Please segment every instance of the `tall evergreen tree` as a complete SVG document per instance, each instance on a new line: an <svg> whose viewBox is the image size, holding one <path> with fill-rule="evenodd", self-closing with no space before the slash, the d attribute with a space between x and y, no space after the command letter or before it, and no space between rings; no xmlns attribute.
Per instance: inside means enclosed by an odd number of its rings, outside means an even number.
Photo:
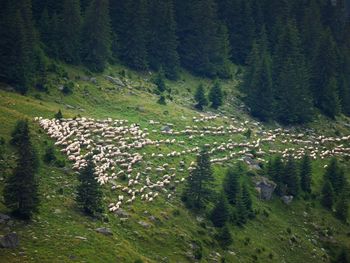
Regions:
<svg viewBox="0 0 350 263"><path fill-rule="evenodd" d="M187 206L192 209L197 210L201 209L205 207L205 202L210 198L211 190L211 186L213 179L212 168L211 170L210 160L208 152L204 148L197 157L197 161L195 169L191 171L190 175L187 179L186 186L183 195L183 199Z"/></svg>
<svg viewBox="0 0 350 263"><path fill-rule="evenodd" d="M240 190L239 175L239 171L238 173L237 169L230 168L226 171L225 180L224 178L223 188L227 196L227 199L230 204L236 204L239 196Z"/></svg>
<svg viewBox="0 0 350 263"><path fill-rule="evenodd" d="M337 46L329 29L322 34L322 36L320 40L320 44L318 48L316 57L314 60L312 68L312 88L314 96L315 104L320 109L331 117L335 117L333 115L339 113L339 109L338 90L336 81L337 77L337 72L339 68L338 59L338 50ZM338 109L334 112L332 112L332 109Z"/></svg>
<svg viewBox="0 0 350 263"><path fill-rule="evenodd" d="M339 198L335 206L335 213L336 217L344 222L346 222L347 221L349 209L348 196L346 193L343 193Z"/></svg>
<svg viewBox="0 0 350 263"><path fill-rule="evenodd" d="M294 22L290 20L279 38L276 50L274 68L275 73L274 82L274 90L276 101L276 110L275 114L280 121L286 123L302 123L310 120L312 112L312 104L309 89L309 75L304 57L301 51L301 45L298 31Z"/></svg>
<svg viewBox="0 0 350 263"><path fill-rule="evenodd" d="M242 201L246 209L248 216L248 217L252 217L254 214L253 209L253 205L250 193L246 184L244 183L242 186Z"/></svg>
<svg viewBox="0 0 350 263"><path fill-rule="evenodd" d="M223 103L223 96L220 83L217 81L215 81L215 82L211 89L210 88L209 96L209 100L211 103L211 107L215 109L218 109Z"/></svg>
<svg viewBox="0 0 350 263"><path fill-rule="evenodd" d="M295 160L292 156L289 156L289 157L285 166L283 176L283 182L287 187L287 193L296 197L298 195L300 182L298 171Z"/></svg>
<svg viewBox="0 0 350 263"><path fill-rule="evenodd" d="M186 12L179 17L183 17L188 24L180 23L178 24L183 27L179 29L180 33L180 44L179 49L181 62L184 67L196 74L212 77L223 75L228 68L229 60L228 39L227 32L220 23L217 16L217 8L215 2L212 0L205 0L203 1L195 0L190 4L186 4L180 1L181 7L181 11Z"/></svg>
<svg viewBox="0 0 350 263"><path fill-rule="evenodd" d="M128 0L123 3L121 3L123 8L118 14L121 14L121 18L115 22L115 25L119 42L119 54L122 61L128 66L137 70L147 70L149 65L148 62L148 55L147 48L149 37L148 1L144 0ZM164 57L163 59L170 59ZM157 59L160 59L158 56Z"/></svg>
<svg viewBox="0 0 350 263"><path fill-rule="evenodd" d="M321 204L326 208L331 210L333 206L334 202L334 192L333 188L331 184L328 180L325 180L325 181L322 188L321 195Z"/></svg>
<svg viewBox="0 0 350 263"><path fill-rule="evenodd" d="M87 10L85 19L82 31L82 52L81 57L83 62L90 70L100 72L104 70L106 66L107 62L111 55L111 32L109 12L109 0L93 0Z"/></svg>
<svg viewBox="0 0 350 263"><path fill-rule="evenodd" d="M304 192L309 193L311 193L311 189L312 173L312 169L311 160L309 156L309 155L305 154L303 158L300 165L300 178L301 188Z"/></svg>
<svg viewBox="0 0 350 263"><path fill-rule="evenodd" d="M199 110L203 110L203 107L207 105L208 105L208 103L207 98L206 98L203 84L201 84L197 87L196 92L194 98L197 104L194 106Z"/></svg>
<svg viewBox="0 0 350 263"><path fill-rule="evenodd" d="M13 133L13 141L15 141L18 157L17 163L12 175L8 176L5 181L4 194L5 205L12 210L14 215L24 219L31 219L34 212L37 212L39 203L38 186L36 178L36 174L38 169L38 160L36 152L31 143L28 122L22 120L17 122L15 130Z"/></svg>
<svg viewBox="0 0 350 263"><path fill-rule="evenodd" d="M224 193L221 193L218 200L213 209L211 212L210 218L213 223L215 227L223 227L226 223L229 217L229 210L228 203L226 197Z"/></svg>
<svg viewBox="0 0 350 263"><path fill-rule="evenodd" d="M78 64L80 61L80 36L82 20L81 17L81 13L80 0L63 0L63 9L62 18L60 22L60 55L63 60L68 63L73 64Z"/></svg>
<svg viewBox="0 0 350 263"><path fill-rule="evenodd" d="M327 167L324 175L324 179L330 182L336 194L341 194L346 185L346 180L344 175L344 171L339 166L337 159L335 157L330 160L330 161Z"/></svg>
<svg viewBox="0 0 350 263"><path fill-rule="evenodd" d="M231 243L232 245L233 239L230 230L227 224L224 225L226 226L224 226L218 230L217 239L222 248L226 249Z"/></svg>
<svg viewBox="0 0 350 263"><path fill-rule="evenodd" d="M150 37L149 50L148 54L150 67L158 71L161 66L163 68L167 77L171 79L176 79L178 74L179 62L179 56L177 52L177 48L178 44L176 33L176 25L174 15L174 9L173 5L172 0L156 0L151 2L150 13Z"/></svg>
<svg viewBox="0 0 350 263"><path fill-rule="evenodd" d="M269 162L271 163L270 165L267 172L271 179L277 184L276 189L276 193L279 195L283 195L285 190L285 188L283 184L284 164L282 161L281 156L277 156L272 160Z"/></svg>
<svg viewBox="0 0 350 263"><path fill-rule="evenodd" d="M248 217L248 212L246 208L245 204L242 197L242 196L241 192L240 194L237 201L236 208L236 213L237 217L236 219L236 223L238 226L242 226L245 224L246 224Z"/></svg>
<svg viewBox="0 0 350 263"><path fill-rule="evenodd" d="M102 192L99 184L96 179L94 175L95 167L94 169L94 164L91 157L87 160L87 165L80 172L78 178L80 183L77 188L77 193L76 200L78 204L84 211L88 215L94 216L98 213L102 212Z"/></svg>

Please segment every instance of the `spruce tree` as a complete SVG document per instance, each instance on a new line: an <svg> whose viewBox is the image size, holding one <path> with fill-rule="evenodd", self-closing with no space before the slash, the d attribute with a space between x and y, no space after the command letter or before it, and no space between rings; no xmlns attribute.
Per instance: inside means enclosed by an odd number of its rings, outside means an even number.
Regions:
<svg viewBox="0 0 350 263"><path fill-rule="evenodd" d="M324 175L324 179L329 181L331 184L336 194L340 194L343 190L346 185L346 180L344 175L344 171L339 166L337 159L335 157L330 160L330 161L327 167Z"/></svg>
<svg viewBox="0 0 350 263"><path fill-rule="evenodd" d="M323 92L325 93L321 102L320 101L320 106L324 113L326 115L329 117L334 119L340 112L341 111L340 106L340 101L338 95L338 87L337 80L333 77L331 77L325 85Z"/></svg>
<svg viewBox="0 0 350 263"><path fill-rule="evenodd" d="M223 96L220 83L217 81L215 81L215 82L211 89L210 88L209 96L209 100L211 103L211 107L215 109L218 109L223 103Z"/></svg>
<svg viewBox="0 0 350 263"><path fill-rule="evenodd" d="M103 211L102 206L102 192L100 186L95 177L94 173L95 169L94 164L91 157L87 161L87 165L81 169L78 177L79 183L77 189L77 193L76 200L79 207L83 209L84 212L88 215L94 216L99 213Z"/></svg>
<svg viewBox="0 0 350 263"><path fill-rule="evenodd" d="M300 178L301 188L304 192L309 193L311 193L311 189L312 173L312 169L311 160L309 156L309 155L305 154L303 158L300 165Z"/></svg>
<svg viewBox="0 0 350 263"><path fill-rule="evenodd" d="M331 184L328 180L325 180L325 181L322 188L321 195L321 204L326 208L330 210L332 209L334 201L334 192L333 188Z"/></svg>
<svg viewBox="0 0 350 263"><path fill-rule="evenodd" d="M39 203L38 188L36 176L38 168L38 160L36 152L31 142L28 122L22 120L17 122L16 128L12 135L16 136L11 139L15 142L18 157L16 166L12 174L6 178L4 190L3 192L4 196L5 204L12 212L16 216L23 219L31 219L34 212L37 212Z"/></svg>
<svg viewBox="0 0 350 263"><path fill-rule="evenodd" d="M82 20L81 15L80 0L63 0L63 7L62 18L60 22L60 27L59 31L60 39L60 55L61 59L68 63L73 64L78 64L80 61L80 36Z"/></svg>
<svg viewBox="0 0 350 263"><path fill-rule="evenodd" d="M218 200L213 209L211 212L210 218L213 223L214 226L217 227L223 227L226 223L229 217L229 210L228 203L226 197L224 193L221 193Z"/></svg>
<svg viewBox="0 0 350 263"><path fill-rule="evenodd" d="M271 179L277 184L276 189L276 193L281 196L282 195L283 195L285 191L283 183L284 165L282 161L281 156L276 156L271 162L271 164L267 172Z"/></svg>
<svg viewBox="0 0 350 263"><path fill-rule="evenodd" d="M248 217L253 217L254 215L253 210L252 201L250 193L246 184L243 184L242 187L242 201L246 209Z"/></svg>
<svg viewBox="0 0 350 263"><path fill-rule="evenodd" d="M237 200L236 207L236 214L237 218L236 219L236 223L238 226L242 226L245 224L246 224L248 217L248 212L245 205L244 201L242 197L242 193L241 192Z"/></svg>
<svg viewBox="0 0 350 263"><path fill-rule="evenodd" d="M208 105L208 103L207 98L206 98L203 84L201 84L197 87L196 92L194 98L196 102L195 108L199 110L203 110L203 107Z"/></svg>
<svg viewBox="0 0 350 263"><path fill-rule="evenodd" d="M237 170L232 168L228 168L226 172L226 173L223 185L224 192L226 193L227 199L230 204L236 204L239 196L240 191L239 174Z"/></svg>
<svg viewBox="0 0 350 263"><path fill-rule="evenodd" d="M166 77L173 79L177 79L179 64L179 57L177 50L178 43L176 33L176 25L174 15L174 9L172 0L156 0L151 2L150 13L150 40L148 52L149 58L149 63L151 68L158 71L161 67L164 69Z"/></svg>
<svg viewBox="0 0 350 263"><path fill-rule="evenodd" d="M190 175L187 179L186 186L183 195L183 200L189 209L199 210L205 207L206 201L210 198L211 192L211 186L214 179L213 176L208 152L203 148L197 157L197 161L195 169L191 171Z"/></svg>
<svg viewBox="0 0 350 263"><path fill-rule="evenodd" d="M335 213L336 217L344 222L348 221L347 220L349 208L348 197L349 196L345 193L343 193L339 198L335 206Z"/></svg>
<svg viewBox="0 0 350 263"><path fill-rule="evenodd" d="M115 25L119 42L119 52L120 58L125 64L134 69L139 70L147 70L149 66L148 59L148 53L147 49L149 37L148 1L142 0L128 0L123 3L121 3L123 8L119 13L121 16L115 23Z"/></svg>
<svg viewBox="0 0 350 263"><path fill-rule="evenodd" d="M218 242L222 248L226 249L228 246L232 244L233 240L230 230L227 224L226 223L223 227L218 230L217 238Z"/></svg>
<svg viewBox="0 0 350 263"><path fill-rule="evenodd" d="M109 59L111 55L111 32L109 12L109 0L93 0L90 4L87 10L83 27L82 32L82 52L81 57L83 62L89 69L93 71L100 72L104 70Z"/></svg>
<svg viewBox="0 0 350 263"><path fill-rule="evenodd" d="M283 176L283 182L287 187L287 194L293 195L295 197L298 195L299 191L300 180L298 174L298 170L294 158L291 156L290 155L285 166Z"/></svg>
<svg viewBox="0 0 350 263"><path fill-rule="evenodd" d="M275 114L280 122L289 124L296 123L303 123L309 121L312 116L312 103L310 93L309 74L304 56L301 50L301 43L299 38L299 34L294 21L288 21L284 31L282 31L276 48L274 68L275 73L274 80L274 92L276 100Z"/></svg>

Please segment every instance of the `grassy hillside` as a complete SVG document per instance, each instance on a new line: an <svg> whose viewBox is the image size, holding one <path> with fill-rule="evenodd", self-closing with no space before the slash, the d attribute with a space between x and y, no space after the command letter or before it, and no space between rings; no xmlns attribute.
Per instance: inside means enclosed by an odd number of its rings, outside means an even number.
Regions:
<svg viewBox="0 0 350 263"><path fill-rule="evenodd" d="M0 235L14 230L20 235L20 247L14 250L0 249L0 262L133 262L138 259L148 262L194 262L193 255L201 251L203 256L200 262L219 262L222 258L229 262L329 262L330 256L326 248L346 246L350 250L350 227L334 218L329 212L320 207L317 195L325 165L328 159L313 161L314 172L313 189L316 194L315 198L307 201L300 199L294 201L288 206L284 204L276 197L270 201L260 201L249 176L241 179L248 181L254 200L254 209L258 212L257 217L242 228L231 226L234 242L227 251L223 251L215 240L216 231L208 220L201 220L205 215L192 215L183 205L180 200L180 195L183 185L176 187L173 198L169 199L162 195L152 203L145 203L138 200L131 205L122 208L129 214L128 220L122 220L112 213L108 212L107 205L115 196L108 186L104 186L106 213L103 220L92 219L85 216L77 209L74 200L74 194L77 181L75 172L70 169L71 165L66 159L66 167L60 168L42 163L39 174L40 182L41 204L39 212L31 223L12 220L13 225L0 225ZM79 116L100 119L110 118L127 120L131 123L138 123L141 127L159 131L150 133L149 138L154 140L169 138L159 132L164 125L172 125L178 130L195 125L202 127L210 125L215 127L233 124L253 131L251 142L259 138L259 131L275 128L277 124L270 124L266 126L257 126L241 106L236 80L223 83L226 103L216 119L206 122L193 123L193 117L201 118L200 113L192 109L194 89L201 83L208 87L213 84L211 80L200 79L183 72L179 81L166 83L171 89L168 96L167 105L157 105L158 96L153 93L155 87L151 80L152 74L141 75L120 67L109 68L104 74L87 77L87 73L78 68L62 66L50 75L49 93L32 91L26 96L6 91L0 90L0 136L7 141L17 119L29 118L36 147L42 156L47 145L54 143L32 118L39 116L51 119L60 108L66 118ZM184 135L179 136L176 140L183 140L185 144L163 145L159 148L151 146L141 151L147 154L162 152L162 153L209 144L226 142L230 139L235 142L249 142L242 133L232 135L195 137L191 139ZM329 136L350 134L349 129L343 124L350 123L348 119L339 119L331 122L321 118L306 128L315 130L317 134L325 134ZM238 157L228 162L213 165L218 190L226 167L236 162ZM263 145L263 150L282 149L291 146L278 140L276 143ZM159 160L149 158L153 165L158 165L166 161L175 168L182 158ZM99 227L109 227L113 232L113 236L104 236L94 230ZM65 95L58 89L62 85L72 85L73 94ZM116 84L105 76L117 77L125 83L121 86ZM8 148L8 161L11 165L13 158L13 149ZM190 154L184 158L187 164L195 159L195 154ZM57 154L61 160L66 158L57 147ZM0 201L0 213L7 213L6 209ZM0 193L2 189L4 176L0 175ZM150 227L146 228L140 225L140 221L147 222ZM179 177L186 177L189 173L185 170ZM150 119L160 123L156 125L150 125ZM302 127L296 127L295 132L306 130ZM348 180L350 173L349 164L346 171ZM215 157L223 157L219 152Z"/></svg>

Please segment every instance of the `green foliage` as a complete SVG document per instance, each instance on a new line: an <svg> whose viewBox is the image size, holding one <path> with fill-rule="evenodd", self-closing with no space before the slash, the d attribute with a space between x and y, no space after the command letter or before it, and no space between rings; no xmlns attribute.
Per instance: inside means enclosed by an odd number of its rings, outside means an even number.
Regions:
<svg viewBox="0 0 350 263"><path fill-rule="evenodd" d="M226 249L227 247L233 243L233 239L229 228L226 223L223 227L218 229L218 233L216 237L217 240L222 248Z"/></svg>
<svg viewBox="0 0 350 263"><path fill-rule="evenodd" d="M209 100L211 103L211 107L215 109L217 109L222 105L223 101L223 96L220 83L217 81L216 81L211 89L209 93Z"/></svg>
<svg viewBox="0 0 350 263"><path fill-rule="evenodd" d="M16 166L12 174L7 177L3 193L6 206L10 209L15 216L24 219L32 219L33 213L37 211L39 203L38 186L36 178L36 174L38 169L38 160L36 152L31 143L29 129L27 121L19 120L13 133L12 142L15 142L18 158Z"/></svg>
<svg viewBox="0 0 350 263"><path fill-rule="evenodd" d="M60 109L59 110L54 116L56 120L57 118L59 120L63 118L63 115Z"/></svg>
<svg viewBox="0 0 350 263"><path fill-rule="evenodd" d="M196 92L194 98L197 103L195 106L198 110L203 110L203 107L207 105L208 105L208 103L207 98L206 98L203 84L201 84L197 87Z"/></svg>
<svg viewBox="0 0 350 263"><path fill-rule="evenodd" d="M326 208L330 210L332 209L334 202L334 192L333 188L331 184L328 180L325 180L325 181L322 188L321 195L321 204Z"/></svg>
<svg viewBox="0 0 350 263"><path fill-rule="evenodd" d="M76 200L79 207L83 209L83 210L87 215L94 216L103 211L102 206L102 192L99 184L96 179L94 174L95 168L91 158L87 160L87 164L80 172L78 177L79 181L79 184L77 188L77 193Z"/></svg>
<svg viewBox="0 0 350 263"><path fill-rule="evenodd" d="M57 159L55 153L54 147L51 145L49 146L45 149L45 153L43 157L43 161L48 164L49 164L56 161Z"/></svg>
<svg viewBox="0 0 350 263"><path fill-rule="evenodd" d="M224 192L226 193L227 199L230 204L236 204L240 190L239 176L241 175L238 170L239 169L228 168L226 172L226 173L223 185Z"/></svg>
<svg viewBox="0 0 350 263"><path fill-rule="evenodd" d="M160 95L159 99L158 99L157 103L161 105L166 105L166 103L167 105L166 100L164 95Z"/></svg>
<svg viewBox="0 0 350 263"><path fill-rule="evenodd" d="M304 192L309 193L311 193L312 172L312 168L310 156L306 154L303 158L300 165L300 178L301 188Z"/></svg>
<svg viewBox="0 0 350 263"><path fill-rule="evenodd" d="M348 217L349 207L348 198L348 194L346 193L342 193L344 194L340 195L339 199L336 204L335 207L335 213L336 217L344 222L346 222Z"/></svg>
<svg viewBox="0 0 350 263"><path fill-rule="evenodd" d="M182 198L188 208L195 210L203 209L206 205L206 201L209 199L212 192L211 186L214 179L213 176L208 152L203 148L200 153L197 157L197 161L195 169L191 171L190 175L187 177L185 190L184 190Z"/></svg>
<svg viewBox="0 0 350 263"><path fill-rule="evenodd" d="M242 189L242 201L247 212L248 218L250 218L254 217L253 207L252 198L251 200L251 195L246 184L243 184Z"/></svg>
<svg viewBox="0 0 350 263"><path fill-rule="evenodd" d="M167 88L165 82L165 78L164 73L162 69L160 69L156 76L154 80L154 83L157 87L158 92L163 93Z"/></svg>
<svg viewBox="0 0 350 263"><path fill-rule="evenodd" d="M229 210L228 203L226 197L224 193L221 193L216 204L211 212L210 218L213 223L215 227L223 227L226 223L228 221L229 215Z"/></svg>
<svg viewBox="0 0 350 263"><path fill-rule="evenodd" d="M81 57L84 64L92 71L101 72L104 70L111 55L111 30L109 12L109 0L92 0L86 12L85 20L83 25L82 34L82 53Z"/></svg>
<svg viewBox="0 0 350 263"><path fill-rule="evenodd" d="M335 157L330 160L330 161L327 167L324 175L324 179L330 182L333 189L336 194L341 194L346 185L346 180L344 174L344 170L340 167L339 167L337 159Z"/></svg>
<svg viewBox="0 0 350 263"><path fill-rule="evenodd" d="M295 197L298 195L299 191L300 180L298 171L296 163L293 157L289 155L289 157L286 164L284 168L283 177L282 182L287 186L287 190L286 194L292 195Z"/></svg>
<svg viewBox="0 0 350 263"><path fill-rule="evenodd" d="M281 156L276 156L272 161L271 159L267 166L267 173L270 177L277 185L275 190L277 194L281 196L282 195L284 194L283 178L284 170L284 165L282 161Z"/></svg>

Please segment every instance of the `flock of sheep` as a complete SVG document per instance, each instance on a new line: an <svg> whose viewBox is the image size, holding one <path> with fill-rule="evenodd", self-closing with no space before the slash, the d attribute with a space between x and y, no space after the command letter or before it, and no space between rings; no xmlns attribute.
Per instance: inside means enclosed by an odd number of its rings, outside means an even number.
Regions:
<svg viewBox="0 0 350 263"><path fill-rule="evenodd" d="M194 159L202 147L206 147L210 154L212 163L223 163L233 159L243 159L248 157L258 163L266 162L269 155L274 154L279 154L285 157L292 155L297 160L307 153L314 159L335 156L345 156L350 157L350 136L336 137L319 136L310 131L306 133L294 133L286 129L265 130L260 123L240 122L232 118L215 116L202 116L192 118L193 125L177 130L171 125L162 128L162 123L150 119L148 125L153 129L141 128L139 124L130 123L126 120L114 120L110 118L103 120L97 120L89 118L61 119L45 119L41 117L34 118L53 140L56 144L72 163L73 169L78 171L86 165L86 157L92 153L95 170L96 180L102 185L108 185L116 195L109 205L109 209L112 213L126 204L131 204L138 198L145 202L153 202L161 193L167 198L171 198L176 185L184 181L189 172L195 168ZM246 135L249 128L252 132L251 138ZM213 125L206 125L212 121Z"/></svg>

